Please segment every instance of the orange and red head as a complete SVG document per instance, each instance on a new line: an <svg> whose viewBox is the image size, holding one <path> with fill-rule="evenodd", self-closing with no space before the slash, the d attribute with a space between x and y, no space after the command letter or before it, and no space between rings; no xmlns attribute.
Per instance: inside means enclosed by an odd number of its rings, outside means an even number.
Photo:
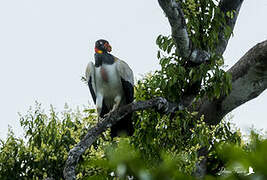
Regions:
<svg viewBox="0 0 267 180"><path fill-rule="evenodd" d="M103 39L99 39L101 40L96 41L95 46L95 52L100 54L104 52L111 52L112 48L109 43L109 42Z"/></svg>

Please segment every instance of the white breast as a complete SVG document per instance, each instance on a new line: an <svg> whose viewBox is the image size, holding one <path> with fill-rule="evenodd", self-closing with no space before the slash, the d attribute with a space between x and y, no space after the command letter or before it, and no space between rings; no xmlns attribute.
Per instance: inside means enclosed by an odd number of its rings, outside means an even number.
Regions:
<svg viewBox="0 0 267 180"><path fill-rule="evenodd" d="M111 65L104 64L100 67L95 68L96 88L96 92L97 92L96 96L102 96L104 99L105 103L108 107L110 109L112 108L114 104L114 100L116 96L121 96L122 100L123 99L122 97L124 93L123 90L120 77L116 69L116 63L115 63ZM107 82L104 77L104 80L101 74L101 68L103 68L102 71L104 70L107 77Z"/></svg>

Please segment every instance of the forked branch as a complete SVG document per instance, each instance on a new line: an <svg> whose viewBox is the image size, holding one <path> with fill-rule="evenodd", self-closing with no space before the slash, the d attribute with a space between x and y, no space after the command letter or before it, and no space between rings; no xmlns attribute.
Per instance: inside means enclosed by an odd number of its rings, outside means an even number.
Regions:
<svg viewBox="0 0 267 180"><path fill-rule="evenodd" d="M195 63L201 63L209 60L210 58L210 54L204 50L196 49L192 46L192 43L188 35L185 19L183 11L180 5L180 3L175 0L158 0L159 3L161 7L165 13L169 21L171 27L172 33L172 37L176 45L176 50L179 55Z"/></svg>

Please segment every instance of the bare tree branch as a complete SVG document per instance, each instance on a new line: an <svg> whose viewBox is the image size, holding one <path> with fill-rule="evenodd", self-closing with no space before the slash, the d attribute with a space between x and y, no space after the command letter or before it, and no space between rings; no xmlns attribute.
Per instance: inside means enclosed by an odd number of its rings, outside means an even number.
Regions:
<svg viewBox="0 0 267 180"><path fill-rule="evenodd" d="M91 128L85 136L74 148L70 150L67 161L66 162L64 170L64 178L67 180L72 180L76 179L75 169L81 156L85 151L87 149L95 142L101 133L102 133L109 127L110 127L121 119L128 114L134 112L134 111L143 110L151 108L155 108L156 110L166 114L175 112L178 110L182 109L182 107L173 103L168 102L165 98L159 97L147 101L143 101L135 102L132 103L122 107L108 114L102 119L100 121L95 127Z"/></svg>
<svg viewBox="0 0 267 180"><path fill-rule="evenodd" d="M205 121L211 124L216 124L220 122L223 117L234 109L246 102L251 100L255 98L263 92L267 87L267 41L258 44L251 49L230 69L228 71L232 76L232 91L228 96L224 96L216 100L210 101L206 98L202 99L195 110L199 111L199 115L205 115Z"/></svg>
<svg viewBox="0 0 267 180"><path fill-rule="evenodd" d="M194 173L194 176L198 178L199 179L201 179L205 177L207 169L206 165L207 161L208 149L205 147L203 147L199 149L197 153L198 155L198 157L202 157L202 159L198 162L196 164L196 169Z"/></svg>
<svg viewBox="0 0 267 180"><path fill-rule="evenodd" d="M189 57L191 53L190 44L190 40L188 36L188 33L186 29L186 24L183 12L181 8L179 3L174 0L159 0L158 2L168 18L169 22L171 26L172 32L172 36L176 44L178 53L182 56L185 57Z"/></svg>
<svg viewBox="0 0 267 180"><path fill-rule="evenodd" d="M184 16L184 14L180 5L176 0L158 0L159 3L161 7L165 13L168 19L171 26L172 34L173 39L176 45L177 50L178 54L187 59L195 63L199 63L204 62L210 59L210 55L207 51L197 49L193 49L192 43L188 35L187 29L186 28L186 24Z"/></svg>
<svg viewBox="0 0 267 180"><path fill-rule="evenodd" d="M219 6L219 7L221 11L224 15L226 21L226 25L229 27L233 30L236 23L243 0L221 0ZM225 37L225 28L227 28L226 26L222 26L219 33L219 42L216 49L216 53L220 55L222 55L224 52L226 48L230 37ZM233 17L231 17L227 16L227 12L233 12ZM218 14L214 15L217 16Z"/></svg>

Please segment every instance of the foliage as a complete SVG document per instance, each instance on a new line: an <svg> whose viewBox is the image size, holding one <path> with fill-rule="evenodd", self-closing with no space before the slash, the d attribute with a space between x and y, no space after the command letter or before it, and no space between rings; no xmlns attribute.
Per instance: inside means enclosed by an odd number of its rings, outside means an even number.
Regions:
<svg viewBox="0 0 267 180"><path fill-rule="evenodd" d="M227 180L235 180L239 179L243 180L266 179L267 175L266 170L267 140L260 136L256 133L252 131L249 139L247 142L237 143L232 143L226 139L223 141L218 142L218 139L214 140L217 142L214 150L212 154L209 154L209 156L217 157L217 160L220 159L224 165L224 167L219 173L215 174L209 174L202 179L211 180L216 179ZM127 152L134 151L135 148L131 147L126 143L124 142L115 150L119 152L112 154L114 155L113 159L116 159L116 164L123 168L123 173L119 173L120 177L124 177L127 173L133 175L139 179L182 179L195 179L193 175L182 173L184 172L178 168L181 168L181 162L187 157L186 153L184 154L177 155L165 153L161 155L162 159L161 163L154 167L145 167L146 161L144 160L140 162L140 154L133 152L138 155L131 155L134 153L124 153ZM122 154L126 155L122 157L117 157ZM120 150L123 149L124 151ZM131 166L136 165L133 167Z"/></svg>
<svg viewBox="0 0 267 180"><path fill-rule="evenodd" d="M236 131L232 132L230 122L223 122L216 126L209 126L204 122L202 117L199 121L194 122L195 116L187 112L186 116L181 112L178 113L179 116L175 119L170 120L170 116L163 116L160 118L156 117L157 113L151 111L147 112L143 111L140 116L137 123L135 135L131 139L131 143L141 152L142 156L150 166L153 164L157 167L159 165L155 162L161 163L162 159L162 154L163 152L174 157L179 157L180 160L179 167L177 163L176 169L183 173L190 174L194 172L196 163L200 160L198 153L201 147L205 147L209 149L208 160L208 171L213 174L217 173L222 169L224 165L218 157L215 151L217 144L227 141L237 145L241 143L240 131ZM151 118L151 114L155 115L154 119L149 121L144 118Z"/></svg>
<svg viewBox="0 0 267 180"><path fill-rule="evenodd" d="M30 109L26 115L20 117L20 122L25 132L25 138L16 138L11 130L10 130L6 141L1 140L0 153L0 179L42 179L48 176L57 179L63 179L63 168L70 149L74 147L86 133L88 129L95 124L95 115L94 110L88 110L81 112L78 110L74 111L66 106L64 112L60 114L55 112L54 108L52 106L47 114L41 109L41 105L37 103L35 107ZM87 151L84 155L85 158L94 158L94 156L99 156L94 148L92 148L91 152ZM85 174L86 169L82 166L77 169L80 175ZM86 174L95 173L96 169L91 169L92 172ZM101 140L100 140L95 143L96 147ZM82 158L81 163L84 161Z"/></svg>
<svg viewBox="0 0 267 180"><path fill-rule="evenodd" d="M226 164L226 168L225 175L230 179L266 179L267 177L266 159L267 151L266 152L267 146L267 140L265 139L254 131L251 132L249 139L249 143L245 144L242 146L238 146L228 143L226 143L217 147L217 150L220 157Z"/></svg>
<svg viewBox="0 0 267 180"><path fill-rule="evenodd" d="M254 178L260 176L264 178L266 176L265 169L266 141L256 133L252 133L250 143L246 144L241 139L240 132L237 130L233 131L232 125L226 121L216 126L209 127L201 119L190 128L190 138L185 131L179 132L179 127L188 125L179 124L178 131L166 126L163 121L162 127L158 127L156 133L160 134L163 138L158 140L151 138L146 142L147 146L143 147L144 143L137 147L136 141L137 135L132 138L115 138L112 142L106 133L89 149L85 153L81 158L78 166L76 170L78 179L113 179L117 177L121 179L126 179L129 177L133 177L144 180L151 179L194 179L193 173L196 164L200 159L196 155L201 146L206 145L209 150L208 157L208 175L205 179L215 179L214 175L218 179L241 179ZM69 151L84 135L91 126L95 124L95 112L91 109L82 111L66 108L63 113L56 113L52 106L48 113L43 111L38 103L35 108L33 108L25 115L21 117L21 124L24 128L25 132L25 139L16 138L10 129L8 137L5 141L1 140L0 149L0 179L43 179L48 176L57 179L63 179L62 174L63 168ZM246 177L248 167L253 168L255 174ZM167 137L170 138L163 144L158 144ZM241 167L242 173L237 167ZM181 133L176 136L175 132ZM171 144L174 140L176 144ZM195 114L191 114L192 118Z"/></svg>

